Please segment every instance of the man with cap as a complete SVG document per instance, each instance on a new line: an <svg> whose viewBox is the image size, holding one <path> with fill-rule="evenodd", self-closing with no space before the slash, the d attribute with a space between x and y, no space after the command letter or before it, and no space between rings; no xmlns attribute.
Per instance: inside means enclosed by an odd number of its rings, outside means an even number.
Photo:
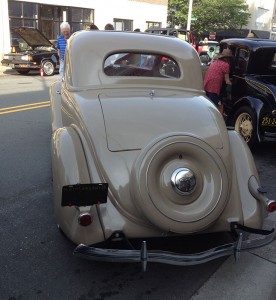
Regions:
<svg viewBox="0 0 276 300"><path fill-rule="evenodd" d="M230 69L230 61L232 56L232 51L229 49L224 49L220 55L218 56L218 60L213 62L210 66L204 78L204 89L208 98L209 98L219 109L222 104L221 103L220 95L223 82L225 81L226 84L231 86L232 84L229 77Z"/></svg>

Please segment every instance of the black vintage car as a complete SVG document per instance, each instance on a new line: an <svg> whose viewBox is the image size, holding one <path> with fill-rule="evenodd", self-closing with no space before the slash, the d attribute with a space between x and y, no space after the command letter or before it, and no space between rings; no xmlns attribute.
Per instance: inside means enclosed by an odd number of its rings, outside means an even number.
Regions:
<svg viewBox="0 0 276 300"><path fill-rule="evenodd" d="M220 52L226 48L230 48L234 56L231 65L232 88L225 90L223 99L227 125L234 126L235 130L241 134L251 149L259 142L266 141L276 141L276 42L271 40L251 39L243 38L245 39L226 39L221 41L220 46Z"/></svg>
<svg viewBox="0 0 276 300"><path fill-rule="evenodd" d="M21 74L26 74L30 72L30 70L38 70L42 69L44 74L48 76L52 76L58 67L58 55L54 45L51 41L48 40L46 36L41 33L38 29L34 28L22 27L13 29L13 33L19 38L12 40L12 52L4 55L4 58L1 62L2 65L10 67L16 71Z"/></svg>

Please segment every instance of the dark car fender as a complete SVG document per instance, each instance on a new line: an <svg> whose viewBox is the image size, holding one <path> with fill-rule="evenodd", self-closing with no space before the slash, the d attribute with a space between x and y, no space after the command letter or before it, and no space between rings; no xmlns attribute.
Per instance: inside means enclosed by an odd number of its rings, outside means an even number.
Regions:
<svg viewBox="0 0 276 300"><path fill-rule="evenodd" d="M227 118L226 122L227 126L232 126L233 118L236 111L241 107L246 106L252 109L252 110L256 117L257 123L258 125L259 123L260 113L264 105L263 101L257 98L249 96L242 98L235 103L227 117ZM259 132L259 126L257 126L257 131L258 139L260 139Z"/></svg>

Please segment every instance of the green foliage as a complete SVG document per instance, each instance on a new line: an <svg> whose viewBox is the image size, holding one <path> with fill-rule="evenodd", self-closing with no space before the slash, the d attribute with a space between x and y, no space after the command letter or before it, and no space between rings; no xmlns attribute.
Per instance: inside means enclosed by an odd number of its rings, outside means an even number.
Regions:
<svg viewBox="0 0 276 300"><path fill-rule="evenodd" d="M246 4L246 0L193 0L192 18L196 18L191 23L191 31L199 34L205 32L228 29L240 29L248 24L250 14L248 10L248 5ZM189 0L169 0L168 11L168 24L173 27L176 25L183 29L187 27Z"/></svg>

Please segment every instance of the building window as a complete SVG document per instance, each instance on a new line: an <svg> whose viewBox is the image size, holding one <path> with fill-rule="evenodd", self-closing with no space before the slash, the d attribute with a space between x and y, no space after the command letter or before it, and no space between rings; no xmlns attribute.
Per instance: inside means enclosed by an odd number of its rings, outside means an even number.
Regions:
<svg viewBox="0 0 276 300"><path fill-rule="evenodd" d="M72 7L71 10L71 26L72 32L74 32L85 29L89 25L92 23L94 23L94 10L91 9L79 8Z"/></svg>
<svg viewBox="0 0 276 300"><path fill-rule="evenodd" d="M71 27L72 32L85 29L89 25L94 22L94 10L85 8L79 8L63 6L58 6L17 1L9 0L8 5L10 25L11 30L16 27L23 27L21 26L37 28L49 39L56 39L60 34L60 25L63 20L68 21ZM13 34L11 31L11 37Z"/></svg>
<svg viewBox="0 0 276 300"><path fill-rule="evenodd" d="M40 6L40 24L39 28L44 35L50 39L55 39L59 36L60 32L59 26L62 20L62 11L64 10L68 10L68 8L63 8L62 10L58 7L50 5L46 5L42 4Z"/></svg>
<svg viewBox="0 0 276 300"><path fill-rule="evenodd" d="M161 22L157 22L147 21L146 23L146 27L147 29L155 27L161 27Z"/></svg>
<svg viewBox="0 0 276 300"><path fill-rule="evenodd" d="M9 15L10 21L10 28L12 28L21 26L38 28L38 5L34 3L21 2L9 1L8 4Z"/></svg>
<svg viewBox="0 0 276 300"><path fill-rule="evenodd" d="M122 31L132 31L133 29L133 20L121 19L114 19L114 26L115 30Z"/></svg>

